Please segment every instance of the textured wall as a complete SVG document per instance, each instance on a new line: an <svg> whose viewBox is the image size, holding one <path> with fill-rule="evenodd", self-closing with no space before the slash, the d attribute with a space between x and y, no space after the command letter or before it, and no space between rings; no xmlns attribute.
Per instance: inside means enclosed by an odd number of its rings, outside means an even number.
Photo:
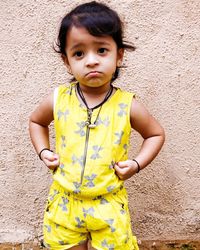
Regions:
<svg viewBox="0 0 200 250"><path fill-rule="evenodd" d="M110 0L105 2L116 9L124 20L126 29L126 39L135 43L137 50L126 54L124 65L128 67L122 70L121 76L116 84L129 90L136 92L139 98L157 118L165 128L167 136L165 146L156 160L146 169L136 176L132 177L127 183L130 199L130 208L135 234L142 239L152 239L197 238L200 234L200 170L199 163L200 149L199 145L200 115L200 87L199 83L200 67L200 31L199 27L200 9L200 0L152 0L118 1ZM0 189L1 193L0 206L0 242L8 242L29 240L40 237L44 205L51 180L50 175L45 167L35 154L28 135L28 117L37 104L59 84L67 82L69 78L61 60L58 55L54 53L52 47L61 17L74 5L87 1L47 0L0 0L0 72L1 76L0 101L1 112L0 131ZM135 155L142 140L133 132L131 155Z"/></svg>

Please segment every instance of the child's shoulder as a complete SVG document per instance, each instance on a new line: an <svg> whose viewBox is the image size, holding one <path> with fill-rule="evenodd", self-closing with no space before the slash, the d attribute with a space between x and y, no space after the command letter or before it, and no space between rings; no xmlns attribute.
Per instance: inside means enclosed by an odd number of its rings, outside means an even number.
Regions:
<svg viewBox="0 0 200 250"><path fill-rule="evenodd" d="M73 89L75 89L76 82L75 84L74 82L67 85L68 84L62 84L56 87L54 91L55 92L60 95L65 94L67 94L71 93Z"/></svg>
<svg viewBox="0 0 200 250"><path fill-rule="evenodd" d="M54 89L53 97L54 103L54 109L55 107L55 106L58 100L61 101L63 100L63 97L66 101L66 98L72 95L72 92L75 87L75 85L76 84L72 83L68 85L64 84L62 84L58 86Z"/></svg>
<svg viewBox="0 0 200 250"><path fill-rule="evenodd" d="M135 92L127 90L122 89L117 87L117 90L121 97L125 99L128 98L128 99L132 99L136 97L136 96Z"/></svg>
<svg viewBox="0 0 200 250"><path fill-rule="evenodd" d="M76 87L75 86L76 83L72 82L74 83L66 84L61 84L55 88L60 91L66 91L71 89Z"/></svg>

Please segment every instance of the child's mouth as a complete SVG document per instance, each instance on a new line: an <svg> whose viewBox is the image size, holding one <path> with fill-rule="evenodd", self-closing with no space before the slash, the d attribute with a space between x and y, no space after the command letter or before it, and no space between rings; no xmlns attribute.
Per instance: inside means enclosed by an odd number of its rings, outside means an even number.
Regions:
<svg viewBox="0 0 200 250"><path fill-rule="evenodd" d="M101 72L97 71L92 71L88 73L87 72L86 77L97 77L101 75Z"/></svg>

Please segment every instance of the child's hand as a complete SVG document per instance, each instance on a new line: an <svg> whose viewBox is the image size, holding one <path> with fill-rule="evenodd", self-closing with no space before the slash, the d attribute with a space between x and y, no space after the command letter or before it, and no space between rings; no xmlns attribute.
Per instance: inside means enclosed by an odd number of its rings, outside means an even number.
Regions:
<svg viewBox="0 0 200 250"><path fill-rule="evenodd" d="M55 154L55 153L48 150L44 150L41 155L41 158L42 160L48 168L52 170L56 170L56 169L59 165L59 155Z"/></svg>
<svg viewBox="0 0 200 250"><path fill-rule="evenodd" d="M125 160L127 161L123 161L116 163L115 162L114 168L118 177L122 180L125 180L131 177L135 174L136 174L138 170L138 166L137 165L134 161L130 160Z"/></svg>

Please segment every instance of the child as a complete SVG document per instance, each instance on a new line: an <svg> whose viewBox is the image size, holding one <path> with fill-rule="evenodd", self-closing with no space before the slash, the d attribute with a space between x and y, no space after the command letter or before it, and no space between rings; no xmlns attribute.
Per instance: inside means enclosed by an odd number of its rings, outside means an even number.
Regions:
<svg viewBox="0 0 200 250"><path fill-rule="evenodd" d="M58 37L58 50L68 70L76 80L68 86L61 86L55 89L54 93L45 99L42 103L32 114L30 118L30 133L33 145L40 158L51 171L54 179L50 191L44 217L44 243L47 248L57 250L71 249L76 250L86 250L89 238L93 247L99 250L109 249L120 250L138 250L136 238L132 235L126 191L123 182L144 168L153 160L160 150L164 141L164 131L157 121L150 115L143 105L136 101L134 94L129 93L113 86L123 59L124 49L130 49L135 50L133 46L123 42L122 37L122 24L116 12L102 4L93 1L78 6L63 18ZM131 127L140 133L144 140L139 153L132 161L127 155ZM50 150L48 126L54 120L56 139L56 153Z"/></svg>

